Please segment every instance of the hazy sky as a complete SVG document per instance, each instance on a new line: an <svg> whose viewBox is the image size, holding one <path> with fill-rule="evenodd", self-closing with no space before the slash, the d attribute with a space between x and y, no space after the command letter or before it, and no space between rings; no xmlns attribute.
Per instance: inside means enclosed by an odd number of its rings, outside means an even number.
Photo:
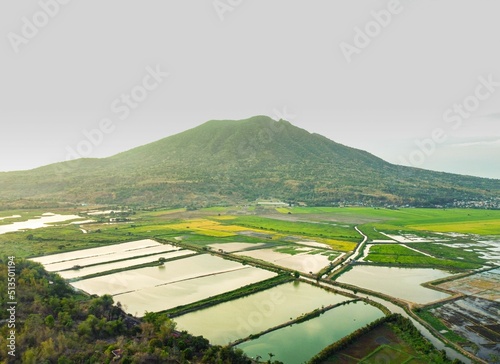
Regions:
<svg viewBox="0 0 500 364"><path fill-rule="evenodd" d="M483 1L443 0L360 1L302 0L150 0L146 1L116 0L42 0L38 2L4 1L0 4L0 31L3 35L0 45L0 171L27 169L80 156L105 157L189 129L211 119L240 119L262 114L277 118L282 117L309 131L319 133L337 142L366 150L390 162L443 171L500 178L500 29L498 0Z"/></svg>

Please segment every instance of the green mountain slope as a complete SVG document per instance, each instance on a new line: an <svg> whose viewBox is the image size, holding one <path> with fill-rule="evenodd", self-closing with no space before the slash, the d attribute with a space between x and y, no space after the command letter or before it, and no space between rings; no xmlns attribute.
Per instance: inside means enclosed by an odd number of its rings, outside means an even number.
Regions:
<svg viewBox="0 0 500 364"><path fill-rule="evenodd" d="M407 203L419 205L443 204L456 200L500 198L500 181L489 179L435 172L393 165L364 151L344 146L317 134L312 134L283 120L277 122L265 116L258 116L245 120L234 121L218 120L210 121L195 128L141 147L105 159L84 159L56 164L29 171L0 173L0 199L5 201L23 198L56 201L124 204L181 206L190 204L205 205L220 203L233 203L243 200L253 200L260 197L272 197L315 204L328 204L339 201L377 203Z"/></svg>

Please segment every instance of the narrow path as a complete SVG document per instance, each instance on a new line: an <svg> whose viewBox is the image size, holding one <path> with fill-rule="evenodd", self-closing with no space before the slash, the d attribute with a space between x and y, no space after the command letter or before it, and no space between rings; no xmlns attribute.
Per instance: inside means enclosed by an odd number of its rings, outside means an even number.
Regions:
<svg viewBox="0 0 500 364"><path fill-rule="evenodd" d="M398 244L405 247L416 252L432 258L437 259L436 257L429 254L416 249L404 244Z"/></svg>
<svg viewBox="0 0 500 364"><path fill-rule="evenodd" d="M365 248L368 238L356 225L354 228L363 238L363 240L358 244L356 248L350 255L346 255L344 261L345 262L347 262L350 258L358 256L363 249ZM331 279L340 269L344 268L344 265L339 264L330 272L327 278L327 279Z"/></svg>

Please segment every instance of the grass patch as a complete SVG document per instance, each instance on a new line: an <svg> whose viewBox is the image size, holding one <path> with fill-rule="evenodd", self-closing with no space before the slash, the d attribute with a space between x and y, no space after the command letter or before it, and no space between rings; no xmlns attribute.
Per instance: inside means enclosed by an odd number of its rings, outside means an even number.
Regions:
<svg viewBox="0 0 500 364"><path fill-rule="evenodd" d="M418 230L432 231L443 232L451 232L471 234L488 235L500 235L500 219L495 219L493 220L472 221L456 222L450 222L435 224L409 225L409 227Z"/></svg>
<svg viewBox="0 0 500 364"><path fill-rule="evenodd" d="M421 311L415 312L418 316L428 323L435 329L439 332L443 332L442 335L449 340L455 343L459 344L468 342L468 340L457 334L447 327L439 318L435 317L432 313L427 310L419 310ZM445 334L444 331L448 331Z"/></svg>
<svg viewBox="0 0 500 364"><path fill-rule="evenodd" d="M412 243L412 247L416 249L442 259L449 259L452 257L458 261L460 261L482 265L488 261L486 259L480 258L479 253L474 251L467 251L462 248L457 247L457 248L437 243ZM457 257L464 258L462 259L457 259Z"/></svg>
<svg viewBox="0 0 500 364"><path fill-rule="evenodd" d="M295 234L303 236L315 237L332 238L336 240L349 241L358 241L360 238L359 234L351 227L345 227L328 224L312 223L304 222L286 221L274 219L255 216L243 216L234 218L233 222L238 225L245 226L258 229L274 231L286 234Z"/></svg>
<svg viewBox="0 0 500 364"><path fill-rule="evenodd" d="M459 260L441 259L427 256L412 250L404 246L396 244L382 244L378 245L372 245L366 260L375 263L379 263L410 266L428 266L443 267L463 270L480 268L481 264L467 262Z"/></svg>

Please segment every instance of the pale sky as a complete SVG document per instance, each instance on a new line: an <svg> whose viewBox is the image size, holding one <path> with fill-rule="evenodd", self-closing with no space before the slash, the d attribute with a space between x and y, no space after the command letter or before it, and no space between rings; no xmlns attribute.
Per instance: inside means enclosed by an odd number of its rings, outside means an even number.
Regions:
<svg viewBox="0 0 500 364"><path fill-rule="evenodd" d="M498 0L473 1L455 0L382 1L280 0L150 0L146 1L118 0L42 0L38 2L4 1L0 4L0 118L0 171L28 169L78 156L105 157L189 129L211 119L240 119L262 114L287 119L297 126L323 135L337 142L368 151L392 163L412 165L429 169L496 178L500 178L500 29ZM107 130L99 136L90 132L99 128Z"/></svg>

